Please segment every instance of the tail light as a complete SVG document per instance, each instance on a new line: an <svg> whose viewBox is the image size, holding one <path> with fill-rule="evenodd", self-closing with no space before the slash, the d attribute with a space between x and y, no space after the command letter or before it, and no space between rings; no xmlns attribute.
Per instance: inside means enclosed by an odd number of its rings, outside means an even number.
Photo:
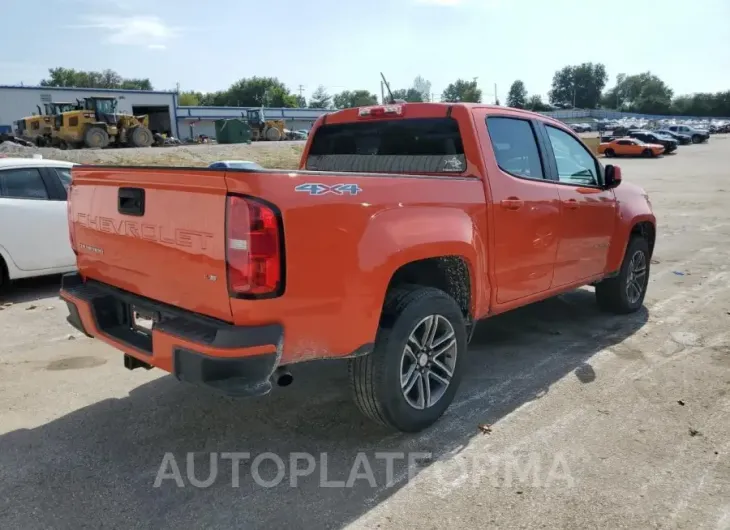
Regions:
<svg viewBox="0 0 730 530"><path fill-rule="evenodd" d="M72 215L72 198L73 184L70 184L67 193L67 218L69 234L70 244L73 252L77 255L77 249L75 241L73 220Z"/></svg>
<svg viewBox="0 0 730 530"><path fill-rule="evenodd" d="M276 296L280 294L283 287L282 237L278 215L272 206L250 197L228 196L227 200L226 227L226 254L228 285L231 296L239 295L243 297Z"/></svg>

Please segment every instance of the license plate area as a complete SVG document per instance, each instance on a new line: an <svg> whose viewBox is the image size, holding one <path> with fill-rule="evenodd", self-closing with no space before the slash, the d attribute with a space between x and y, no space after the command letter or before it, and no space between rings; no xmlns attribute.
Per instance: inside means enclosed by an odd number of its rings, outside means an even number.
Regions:
<svg viewBox="0 0 730 530"><path fill-rule="evenodd" d="M138 306L112 295L93 298L92 305L95 319L99 330L110 338L131 347L142 353L152 355L153 349L152 332L155 326L161 319L161 314L157 311Z"/></svg>
<svg viewBox="0 0 730 530"><path fill-rule="evenodd" d="M152 332L156 323L160 321L160 317L159 312L146 310L133 305L129 305L130 319L130 326L132 330L136 332L151 338Z"/></svg>

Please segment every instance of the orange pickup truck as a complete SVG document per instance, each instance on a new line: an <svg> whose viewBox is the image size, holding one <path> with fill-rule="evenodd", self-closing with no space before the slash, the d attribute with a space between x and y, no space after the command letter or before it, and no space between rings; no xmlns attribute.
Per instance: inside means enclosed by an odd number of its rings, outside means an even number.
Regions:
<svg viewBox="0 0 730 530"><path fill-rule="evenodd" d="M620 167L602 165L571 130L558 121L529 112L489 105L417 103L344 109L317 119L304 149L299 170L75 166L68 200L70 237L77 256L78 272L64 276L61 295L68 304L70 323L83 332L122 350L127 369L158 367L187 382L204 385L233 396L261 395L292 380L287 365L317 359L348 358L354 400L367 417L401 431L419 431L436 421L452 402L464 369L468 341L478 320L585 285L594 285L599 306L616 313L629 313L641 308L646 291L656 231L650 200L641 188L622 181Z"/></svg>

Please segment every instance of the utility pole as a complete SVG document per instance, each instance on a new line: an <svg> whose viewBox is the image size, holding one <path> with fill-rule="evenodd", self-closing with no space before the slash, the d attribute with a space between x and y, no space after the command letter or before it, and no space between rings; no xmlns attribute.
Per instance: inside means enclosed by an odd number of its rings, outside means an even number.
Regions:
<svg viewBox="0 0 730 530"><path fill-rule="evenodd" d="M495 104L498 105L499 105L499 102L497 92L497 85L495 82L494 87L494 92Z"/></svg>
<svg viewBox="0 0 730 530"><path fill-rule="evenodd" d="M381 93L381 103L384 104L386 103L385 94L384 83L381 79L380 83Z"/></svg>
<svg viewBox="0 0 730 530"><path fill-rule="evenodd" d="M573 81L573 109L575 109L576 103L576 84L574 79Z"/></svg>
<svg viewBox="0 0 730 530"><path fill-rule="evenodd" d="M303 100L303 92L304 88L302 84L299 84L298 91L299 89L299 102L300 106Z"/></svg>

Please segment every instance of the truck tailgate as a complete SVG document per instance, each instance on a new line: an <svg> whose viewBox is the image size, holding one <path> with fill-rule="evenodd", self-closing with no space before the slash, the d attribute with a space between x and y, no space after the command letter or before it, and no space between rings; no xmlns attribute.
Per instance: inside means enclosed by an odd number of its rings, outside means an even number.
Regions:
<svg viewBox="0 0 730 530"><path fill-rule="evenodd" d="M73 168L73 183L69 197L69 225L80 274L142 296L226 321L232 321L226 277L225 244L226 181L224 172L177 169L80 167Z"/></svg>

